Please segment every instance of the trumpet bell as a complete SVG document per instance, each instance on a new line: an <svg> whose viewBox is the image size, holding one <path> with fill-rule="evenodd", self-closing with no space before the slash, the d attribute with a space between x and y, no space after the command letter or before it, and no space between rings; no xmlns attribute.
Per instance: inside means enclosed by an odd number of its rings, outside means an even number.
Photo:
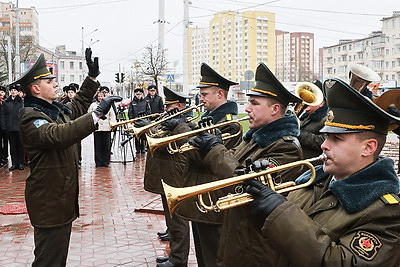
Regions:
<svg viewBox="0 0 400 267"><path fill-rule="evenodd" d="M360 92L361 92L367 87L369 83L373 82L377 82L381 79L379 75L371 69L363 65L358 64L354 63L350 63L352 64L349 64L349 69L350 81L349 83L351 87Z"/></svg>
<svg viewBox="0 0 400 267"><path fill-rule="evenodd" d="M390 106L394 106L399 109L400 109L400 90L390 90L385 92L380 96L373 100L374 103L381 108L387 112L389 111L388 107ZM397 128L399 126L395 124L393 124L389 126L389 131L391 131Z"/></svg>
<svg viewBox="0 0 400 267"><path fill-rule="evenodd" d="M323 94L320 88L316 85L310 82L301 82L303 83L298 83L295 88L295 93L299 98L303 100L304 104L311 106L319 105L323 100Z"/></svg>

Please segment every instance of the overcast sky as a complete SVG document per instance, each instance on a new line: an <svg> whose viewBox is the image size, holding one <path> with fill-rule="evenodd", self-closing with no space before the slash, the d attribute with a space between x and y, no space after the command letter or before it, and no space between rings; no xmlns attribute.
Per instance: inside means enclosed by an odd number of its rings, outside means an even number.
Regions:
<svg viewBox="0 0 400 267"><path fill-rule="evenodd" d="M93 53L100 58L100 66L102 73L98 78L102 81L114 82L114 73L118 72L119 64L122 71L129 72L133 59L140 59L145 47L151 44L157 45L158 31L157 21L159 12L158 5L158 0L59 0L46 1L40 0L19 0L19 7L35 7L39 14L40 45L47 48L54 48L58 45L66 45L66 49L81 52L82 26L84 31L86 47L89 42L99 41L92 46ZM373 1L369 0L359 1L339 0L333 1L311 0L277 0L273 1L251 0L247 1L223 0L191 0L192 4L189 10L192 26L202 27L207 26L214 13L226 10L239 12L253 10L268 11L276 14L276 29L293 32L298 31L315 32L316 53L319 47L334 45L341 39L364 38L372 31L381 30L381 18L391 16L393 11L400 11L399 0ZM181 72L182 67L183 13L183 0L165 0L165 18L167 22L165 29L165 46L170 67L176 66L176 72ZM16 0L11 1L16 4Z"/></svg>

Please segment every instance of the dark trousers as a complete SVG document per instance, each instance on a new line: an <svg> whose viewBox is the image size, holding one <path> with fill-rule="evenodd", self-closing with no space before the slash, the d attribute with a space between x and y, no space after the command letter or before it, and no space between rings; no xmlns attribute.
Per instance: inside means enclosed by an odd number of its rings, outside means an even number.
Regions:
<svg viewBox="0 0 400 267"><path fill-rule="evenodd" d="M7 133L7 137L9 141L10 149L10 153L11 157L12 165L23 165L24 163L24 153L23 146L21 141L20 136L18 131L8 131Z"/></svg>
<svg viewBox="0 0 400 267"><path fill-rule="evenodd" d="M94 132L94 142L95 162L96 166L108 166L110 161L111 149L111 132L109 131L98 131Z"/></svg>
<svg viewBox="0 0 400 267"><path fill-rule="evenodd" d="M141 138L139 139L138 140L135 136L135 145L136 153L144 152L146 148L147 145L145 140Z"/></svg>
<svg viewBox="0 0 400 267"><path fill-rule="evenodd" d="M72 222L64 226L53 228L34 228L34 234L35 250L34 248L35 259L32 264L33 267L46 267L65 266L66 264L67 257L70 239Z"/></svg>
<svg viewBox="0 0 400 267"><path fill-rule="evenodd" d="M8 143L7 132L5 131L0 131L0 161L9 159L8 158Z"/></svg>
<svg viewBox="0 0 400 267"><path fill-rule="evenodd" d="M162 203L163 205L166 222L170 236L170 251L169 260L175 265L180 265L187 264L188 257L189 253L190 241L190 231L189 222L175 215L171 217L168 208L167 202L165 196L161 194Z"/></svg>
<svg viewBox="0 0 400 267"><path fill-rule="evenodd" d="M192 221L192 228L194 240L197 262L199 267L212 267L216 266L217 254L219 243L221 226L220 225L195 222Z"/></svg>

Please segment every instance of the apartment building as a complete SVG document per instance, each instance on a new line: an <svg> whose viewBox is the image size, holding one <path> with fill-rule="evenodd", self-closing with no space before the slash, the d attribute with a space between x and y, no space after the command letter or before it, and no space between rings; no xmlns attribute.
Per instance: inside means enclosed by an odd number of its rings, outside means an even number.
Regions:
<svg viewBox="0 0 400 267"><path fill-rule="evenodd" d="M222 75L227 78L236 81L244 80L244 72L247 70L255 71L258 63L262 62L266 63L271 70L275 73L275 14L262 11L249 11L238 13L239 12L224 11L213 15L215 16L210 20L208 28L190 28L188 35L189 67L189 83L193 86L197 84L200 79L200 68L201 62L206 62Z"/></svg>
<svg viewBox="0 0 400 267"><path fill-rule="evenodd" d="M312 81L314 78L314 34L306 32L288 32L277 30L276 33L276 69L275 76L282 82Z"/></svg>
<svg viewBox="0 0 400 267"><path fill-rule="evenodd" d="M393 12L393 16L381 19L382 23L381 30L370 33L367 37L360 39L344 40L340 40L338 44L327 47L320 50L322 62L321 64L323 79L331 78L333 77L348 81L348 65L352 62L364 65L372 69L381 76L381 87L386 88L396 88L400 87L400 12Z"/></svg>
<svg viewBox="0 0 400 267"><path fill-rule="evenodd" d="M37 45L39 42L39 28L38 13L34 7L29 8L18 8L19 14L19 26L20 31L21 41L20 45L24 45L24 41L24 36L29 36L33 37L28 41L31 43L26 43L25 45ZM16 17L16 13L15 15L16 8L14 4L10 2L8 3L4 3L0 2L0 33L4 36L15 36Z"/></svg>

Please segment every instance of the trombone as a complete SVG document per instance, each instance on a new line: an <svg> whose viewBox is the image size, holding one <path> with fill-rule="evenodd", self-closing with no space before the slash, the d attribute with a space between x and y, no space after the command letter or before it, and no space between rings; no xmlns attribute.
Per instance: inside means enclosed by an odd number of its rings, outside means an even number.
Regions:
<svg viewBox="0 0 400 267"><path fill-rule="evenodd" d="M128 130L132 131L135 136L139 139L140 136L144 133L148 131L151 136L156 136L160 134L161 133L157 130L155 131L151 131L150 129L159 125L170 119L179 115L181 115L188 112L192 110L196 110L197 112L196 116L188 118L188 121L192 121L197 119L200 115L200 107L204 105L204 103L201 103L201 104L187 108L168 116L162 118L147 125L140 127L132 127Z"/></svg>
<svg viewBox="0 0 400 267"><path fill-rule="evenodd" d="M256 178L262 181L273 190L282 194L306 187L314 182L316 174L315 168L312 164L312 162L320 160L326 160L326 154L319 155L320 156L306 160L302 160L274 167L257 172L250 173L233 177L198 185L180 188L170 186L162 180L162 183L170 214L172 214L177 207L182 201L191 197L197 196L198 200L197 204L201 212L215 211L216 212L245 204L254 201L250 193L238 193L230 194L218 199L214 204L209 196L211 205L206 205L203 200L202 194L209 193L213 191L231 186L242 182L246 180ZM311 176L308 182L298 185L293 181L287 182L280 184L275 184L271 175L282 171L301 166L307 166L311 172Z"/></svg>
<svg viewBox="0 0 400 267"><path fill-rule="evenodd" d="M187 142L180 146L178 146L176 142L183 139L196 135L199 133L207 131L212 131L218 128L233 124L237 124L239 126L239 130L235 134L225 133L222 134L222 140L230 139L236 137L242 133L243 126L240 122L244 120L248 120L250 118L247 116L240 119L228 121L216 124L211 125L190 131L174 135L164 137L156 138L149 135L146 135L150 153L153 155L155 150L164 145L168 144L167 151L172 154L179 153L183 153L197 148L187 143Z"/></svg>
<svg viewBox="0 0 400 267"><path fill-rule="evenodd" d="M164 115L160 113L154 113L152 114L141 117L138 117L133 119L125 120L117 122L110 122L111 131L114 131L117 127L132 123L133 123L141 119L145 119L153 117L157 117L156 120Z"/></svg>
<svg viewBox="0 0 400 267"><path fill-rule="evenodd" d="M310 82L301 82L296 85L295 90L295 95L298 97L303 100L303 102L295 106L294 111L294 113L298 116L302 115L301 114L307 106L316 106L322 103L324 97L323 96L322 90L316 85Z"/></svg>

